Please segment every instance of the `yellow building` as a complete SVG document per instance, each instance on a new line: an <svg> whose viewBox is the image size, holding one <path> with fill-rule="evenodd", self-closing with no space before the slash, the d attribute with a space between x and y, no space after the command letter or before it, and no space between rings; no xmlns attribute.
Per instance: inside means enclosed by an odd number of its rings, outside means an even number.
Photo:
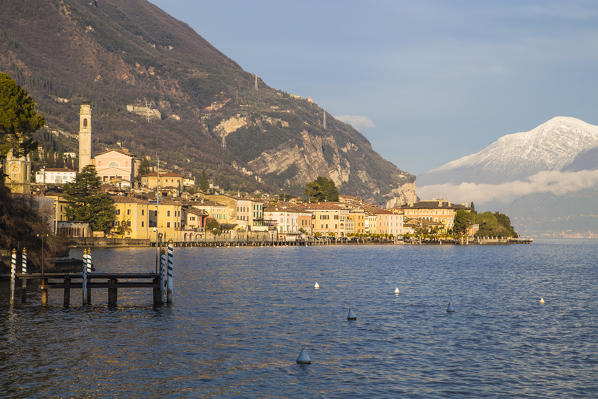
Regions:
<svg viewBox="0 0 598 399"><path fill-rule="evenodd" d="M365 212L361 209L350 209L348 217L352 225L352 230L346 233L359 234L365 234Z"/></svg>
<svg viewBox="0 0 598 399"><path fill-rule="evenodd" d="M116 218L114 227L111 234L124 238L139 239L150 239L149 205L148 201L130 197L116 196L112 198L114 203Z"/></svg>
<svg viewBox="0 0 598 399"><path fill-rule="evenodd" d="M155 172L141 176L141 184L146 187L150 189L154 189L159 188L164 189L168 188L175 189L182 189L183 185L183 177L181 174L170 172L165 172L157 173Z"/></svg>
<svg viewBox="0 0 598 399"><path fill-rule="evenodd" d="M434 199L421 201L401 207L404 212L404 218L423 220L434 222L439 222L443 224L446 230L450 230L453 228L456 211L461 209L468 211L471 209L465 205L453 204L448 201Z"/></svg>
<svg viewBox="0 0 598 399"><path fill-rule="evenodd" d="M183 219L182 204L177 202L165 200L158 203L131 197L116 196L112 197L116 211L116 218L115 225L112 231L114 235L124 238L157 240L159 235L162 242L170 240L176 241L180 241L183 236L182 232L184 227Z"/></svg>
<svg viewBox="0 0 598 399"><path fill-rule="evenodd" d="M330 203L318 203L314 204L307 204L305 207L305 211L312 213L312 230L314 234L331 235L338 237L345 237L347 234L347 220L349 217L349 210Z"/></svg>

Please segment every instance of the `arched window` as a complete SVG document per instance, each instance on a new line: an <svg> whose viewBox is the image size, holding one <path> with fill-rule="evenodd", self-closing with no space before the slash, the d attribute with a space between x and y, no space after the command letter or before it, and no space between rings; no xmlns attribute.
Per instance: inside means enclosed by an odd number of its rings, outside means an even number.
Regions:
<svg viewBox="0 0 598 399"><path fill-rule="evenodd" d="M83 121L83 127L87 127L88 121L87 123L87 118L84 118Z"/></svg>
<svg viewBox="0 0 598 399"><path fill-rule="evenodd" d="M115 161L111 161L113 162L110 162L108 166L111 168L119 168L119 163Z"/></svg>

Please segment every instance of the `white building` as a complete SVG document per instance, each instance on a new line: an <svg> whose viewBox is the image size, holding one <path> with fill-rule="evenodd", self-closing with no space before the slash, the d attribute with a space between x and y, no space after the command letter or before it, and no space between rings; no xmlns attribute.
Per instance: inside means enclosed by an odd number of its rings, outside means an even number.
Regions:
<svg viewBox="0 0 598 399"><path fill-rule="evenodd" d="M71 183L75 182L76 178L76 171L66 168L44 168L36 172L36 184L56 184L58 185L66 183Z"/></svg>

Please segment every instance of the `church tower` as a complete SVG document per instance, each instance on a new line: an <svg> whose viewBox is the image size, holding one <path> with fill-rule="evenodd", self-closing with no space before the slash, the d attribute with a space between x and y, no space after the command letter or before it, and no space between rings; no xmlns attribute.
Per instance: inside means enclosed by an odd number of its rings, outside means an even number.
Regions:
<svg viewBox="0 0 598 399"><path fill-rule="evenodd" d="M89 103L81 104L80 113L79 145L79 172L81 172L84 167L92 164L91 155L91 106Z"/></svg>

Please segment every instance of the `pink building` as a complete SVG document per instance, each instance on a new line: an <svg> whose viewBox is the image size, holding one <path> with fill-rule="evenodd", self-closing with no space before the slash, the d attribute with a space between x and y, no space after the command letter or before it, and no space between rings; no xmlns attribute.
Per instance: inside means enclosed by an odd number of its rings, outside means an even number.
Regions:
<svg viewBox="0 0 598 399"><path fill-rule="evenodd" d="M94 159L97 174L102 183L109 183L114 181L118 181L124 185L130 187L134 178L134 158L130 155L124 152L115 150L110 150L98 155Z"/></svg>

